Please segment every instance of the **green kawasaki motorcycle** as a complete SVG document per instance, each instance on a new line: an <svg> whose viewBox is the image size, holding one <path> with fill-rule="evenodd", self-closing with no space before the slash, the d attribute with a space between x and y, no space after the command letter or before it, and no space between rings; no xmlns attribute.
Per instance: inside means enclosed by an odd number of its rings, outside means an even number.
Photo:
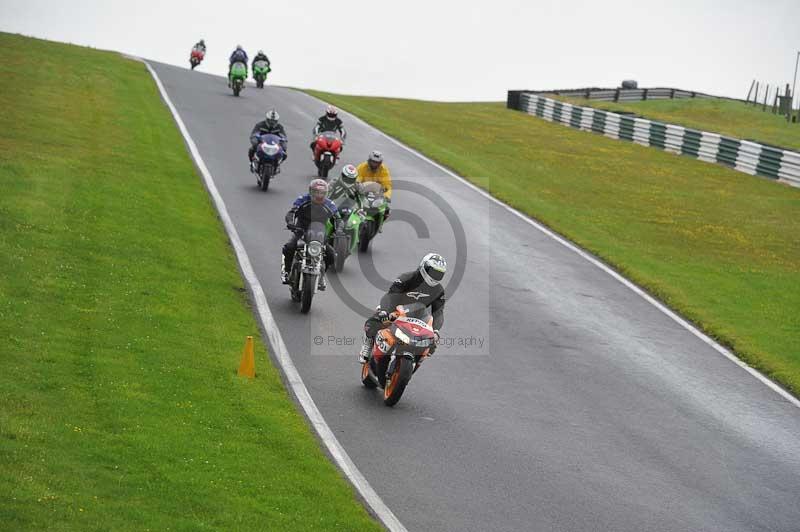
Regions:
<svg viewBox="0 0 800 532"><path fill-rule="evenodd" d="M366 215L360 202L345 195L338 200L334 200L344 222L342 231L336 234L330 220L327 225L329 242L331 242L335 251L334 271L339 272L343 271L344 264L348 256L355 252L358 248L360 232L360 227Z"/></svg>
<svg viewBox="0 0 800 532"><path fill-rule="evenodd" d="M259 60L254 63L253 68L253 79L255 80L257 88L263 89L265 81L266 81L267 75L271 70L267 62L262 60Z"/></svg>
<svg viewBox="0 0 800 532"><path fill-rule="evenodd" d="M371 241L378 232L384 222L385 214L387 207L383 188L378 182L366 182L359 184L361 193L364 199L363 204L363 209L365 213L364 219L359 228L359 236L358 249L362 252L366 252Z"/></svg>
<svg viewBox="0 0 800 532"><path fill-rule="evenodd" d="M230 85L233 91L234 96L239 96L241 91L244 87L247 73L247 66L242 62L236 62L231 66L230 81Z"/></svg>

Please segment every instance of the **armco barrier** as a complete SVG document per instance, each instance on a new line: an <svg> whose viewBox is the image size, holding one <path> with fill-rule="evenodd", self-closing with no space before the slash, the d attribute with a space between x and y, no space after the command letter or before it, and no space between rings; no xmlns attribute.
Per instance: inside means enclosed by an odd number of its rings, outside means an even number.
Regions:
<svg viewBox="0 0 800 532"><path fill-rule="evenodd" d="M777 179L794 186L800 187L800 153L716 134L588 107L577 106L548 98L532 92L522 91L509 91L507 103L508 107L551 121L582 130L598 133L614 139L628 140L644 146L656 147L671 153L685 155L708 162L722 164L745 173Z"/></svg>

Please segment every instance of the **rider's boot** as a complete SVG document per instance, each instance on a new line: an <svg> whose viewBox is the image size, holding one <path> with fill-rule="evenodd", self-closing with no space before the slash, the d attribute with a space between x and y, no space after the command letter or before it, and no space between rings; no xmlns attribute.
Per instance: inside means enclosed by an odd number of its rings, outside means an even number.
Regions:
<svg viewBox="0 0 800 532"><path fill-rule="evenodd" d="M318 283L318 291L325 291L327 286L326 283L325 276L324 272L319 276Z"/></svg>
<svg viewBox="0 0 800 532"><path fill-rule="evenodd" d="M359 362L363 364L367 362L371 353L374 343L374 338L365 337L364 342L359 353L358 358Z"/></svg>
<svg viewBox="0 0 800 532"><path fill-rule="evenodd" d="M285 263L285 259L282 254L281 259L281 282L284 284L289 284L289 273L286 269Z"/></svg>

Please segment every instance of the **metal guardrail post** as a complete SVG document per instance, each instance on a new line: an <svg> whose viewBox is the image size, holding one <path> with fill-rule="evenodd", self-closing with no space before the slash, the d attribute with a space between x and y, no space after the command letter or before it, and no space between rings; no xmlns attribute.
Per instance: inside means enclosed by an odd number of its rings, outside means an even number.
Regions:
<svg viewBox="0 0 800 532"><path fill-rule="evenodd" d="M619 101L620 90L618 87L615 91L614 100L612 101L617 102Z"/></svg>
<svg viewBox="0 0 800 532"><path fill-rule="evenodd" d="M509 109L520 110L520 96L522 91L509 90L507 93L507 108Z"/></svg>

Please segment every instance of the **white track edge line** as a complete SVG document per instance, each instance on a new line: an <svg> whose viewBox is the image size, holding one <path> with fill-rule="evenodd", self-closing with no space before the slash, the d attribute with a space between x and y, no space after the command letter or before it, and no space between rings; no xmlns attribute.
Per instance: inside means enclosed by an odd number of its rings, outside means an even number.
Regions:
<svg viewBox="0 0 800 532"><path fill-rule="evenodd" d="M356 121L377 132L382 136L437 168L506 210L579 255L604 271L640 296L712 348L749 373L796 407L800 408L800 400L759 371L748 364L659 301L633 282L573 243L514 208L491 195L487 192L445 167L368 123L348 110L349 115ZM298 91L325 104L329 103L303 91Z"/></svg>
<svg viewBox="0 0 800 532"><path fill-rule="evenodd" d="M263 290L256 276L244 246L228 213L223 200L216 187L212 177L186 127L168 95L156 72L145 59L128 56L144 63L154 80L178 127L201 174L227 232L243 274L252 291L260 319L286 378L313 427L327 448L336 463L373 512L390 531L407 532L407 530L375 491L350 458L327 424L312 398L292 361L270 309Z"/></svg>

